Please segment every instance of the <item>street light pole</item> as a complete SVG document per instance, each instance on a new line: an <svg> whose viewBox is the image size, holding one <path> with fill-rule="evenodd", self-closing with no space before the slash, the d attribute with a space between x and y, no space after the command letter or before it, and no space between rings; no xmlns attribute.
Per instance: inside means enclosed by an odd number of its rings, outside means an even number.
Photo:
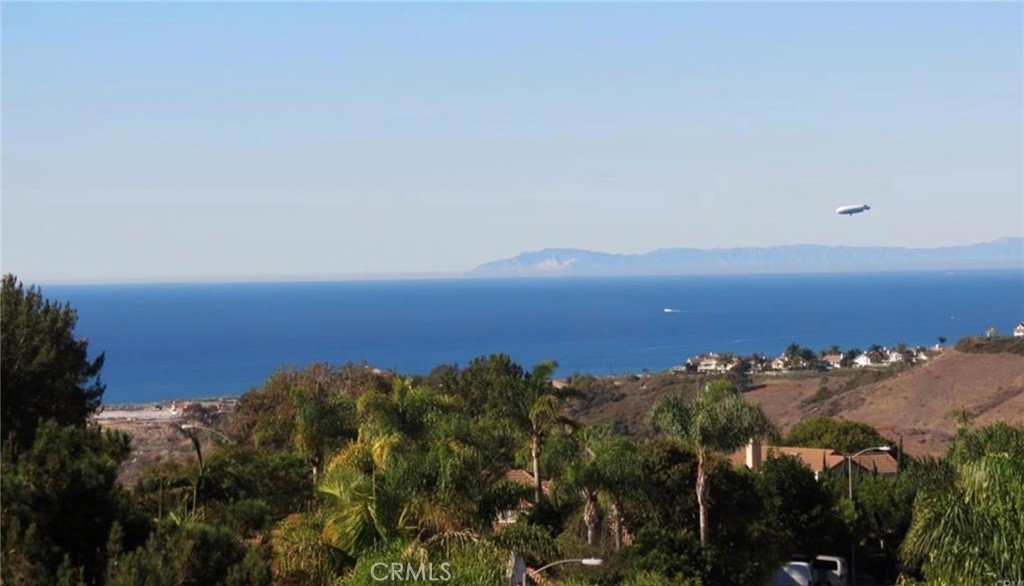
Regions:
<svg viewBox="0 0 1024 586"><path fill-rule="evenodd" d="M864 449L854 454L846 456L848 467L848 498L853 506L852 473L852 465L853 459L865 453L874 451L889 452L892 448L889 446L878 446ZM850 574L849 586L854 586L855 582L855 569L856 565L855 556L856 536L854 535L851 540L850 549Z"/></svg>
<svg viewBox="0 0 1024 586"><path fill-rule="evenodd" d="M597 558L586 558L582 559L569 559L553 562L543 566L533 572L539 573L548 568L558 565L568 563L580 563L586 566L597 566L603 564L603 559Z"/></svg>

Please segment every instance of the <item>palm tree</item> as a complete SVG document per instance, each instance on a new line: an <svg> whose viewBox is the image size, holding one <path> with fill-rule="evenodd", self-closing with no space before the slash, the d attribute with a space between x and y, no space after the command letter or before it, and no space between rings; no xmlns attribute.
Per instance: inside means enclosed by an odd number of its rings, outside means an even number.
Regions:
<svg viewBox="0 0 1024 586"><path fill-rule="evenodd" d="M558 363L551 361L545 361L538 364L526 379L522 382L520 392L513 398L516 402L512 412L512 416L518 427L526 432L529 438L534 481L535 502L539 503L543 496L543 481L540 470L541 455L544 442L550 431L562 424L574 425L571 420L561 415L565 394L551 384L550 378Z"/></svg>
<svg viewBox="0 0 1024 586"><path fill-rule="evenodd" d="M921 492L915 503L912 523L900 550L904 561L915 565L920 564L929 583L948 585L976 583L993 583L1003 579L1020 577L1024 552L1024 468L1018 455L1007 453L992 453L975 460L962 463L956 467L954 481Z"/></svg>
<svg viewBox="0 0 1024 586"><path fill-rule="evenodd" d="M311 388L297 386L292 389L290 398L295 414L295 429L293 439L295 446L305 457L311 469L312 483L316 487L327 454L346 440L354 437L355 410L349 398L329 391L324 384L325 375L319 375Z"/></svg>
<svg viewBox="0 0 1024 586"><path fill-rule="evenodd" d="M615 442L618 438L611 437L604 428L581 427L575 430L574 437L579 452L569 465L561 479L560 486L571 493L578 493L583 499L583 521L586 527L588 545L594 545L597 537L598 523L600 519L600 507L612 510L610 515L613 525L620 525L614 503L620 504L617 509L621 511L621 496L619 492L623 487L621 468L624 462L617 461L621 456L623 460L634 460ZM639 477L638 467L635 468Z"/></svg>
<svg viewBox="0 0 1024 586"><path fill-rule="evenodd" d="M622 437L613 437L605 435L595 447L596 450L594 464L599 472L599 486L598 497L608 511L615 549L621 550L625 525L623 500L626 496L637 492L642 482L642 468L636 453L634 443Z"/></svg>
<svg viewBox="0 0 1024 586"><path fill-rule="evenodd" d="M681 442L694 451L697 461L696 493L699 507L700 538L702 543L707 543L708 533L709 458L716 453L729 453L741 447L751 440L778 436L775 427L760 407L743 400L736 388L728 381L719 379L709 383L705 389L694 398L688 399L678 395L664 396L655 403L647 415L648 422L656 429Z"/></svg>
<svg viewBox="0 0 1024 586"><path fill-rule="evenodd" d="M476 539L487 529L499 511L506 510L520 499L519 493L509 494L502 475L487 469L488 463L479 447L470 440L471 430L465 407L460 398L398 378L391 393L367 392L360 399L358 405L361 421L358 439L332 457L318 490L327 500L324 538L354 556L387 542L405 543L413 547L436 547Z"/></svg>

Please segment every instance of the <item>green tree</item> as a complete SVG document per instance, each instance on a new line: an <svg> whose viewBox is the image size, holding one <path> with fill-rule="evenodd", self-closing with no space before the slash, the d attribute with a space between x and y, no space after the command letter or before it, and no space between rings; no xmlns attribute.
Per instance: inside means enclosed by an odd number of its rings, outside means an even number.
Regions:
<svg viewBox="0 0 1024 586"><path fill-rule="evenodd" d="M343 551L333 546L323 538L324 522L322 515L316 511L308 513L295 513L280 521L274 529L272 539L273 548L271 560L271 573L273 584L283 586L327 586L353 561Z"/></svg>
<svg viewBox="0 0 1024 586"><path fill-rule="evenodd" d="M644 572L672 579L670 584L701 584L709 573L709 564L708 553L696 536L688 529L668 529L652 526L648 526L638 532L633 545L625 553L626 564L632 572Z"/></svg>
<svg viewBox="0 0 1024 586"><path fill-rule="evenodd" d="M785 445L830 449L849 454L868 448L888 445L893 446L893 442L882 435L869 425L858 422L818 416L807 419L793 426L784 441Z"/></svg>
<svg viewBox="0 0 1024 586"><path fill-rule="evenodd" d="M358 409L361 422L358 440L349 444L331 459L326 476L318 488L324 502L326 539L352 555L358 555L392 542L418 543L431 548L442 547L450 541L476 538L490 530L491 523L499 512L510 509L522 498L521 489L503 478L507 468L493 467L476 439L473 426L460 397L403 379L396 379L391 393L366 392L359 400Z"/></svg>
<svg viewBox="0 0 1024 586"><path fill-rule="evenodd" d="M1024 454L1024 426L1013 426L1003 420L984 427L975 429L970 427L969 419L965 416L960 418L957 433L947 452L947 456L953 463L960 463L978 460L987 454L998 453L1004 453L1014 455Z"/></svg>
<svg viewBox="0 0 1024 586"><path fill-rule="evenodd" d="M294 445L305 458L311 470L312 485L317 485L327 455L342 445L346 440L354 438L356 425L355 406L351 397L330 392L325 386L325 380L318 378L313 383L312 387L299 386L292 389L292 400L295 417Z"/></svg>
<svg viewBox="0 0 1024 586"><path fill-rule="evenodd" d="M106 572L106 583L110 586L203 586L211 584L223 584L227 586L269 586L270 575L266 565L252 546L246 546L225 528L198 523L178 524L164 520L144 545L111 560Z"/></svg>
<svg viewBox="0 0 1024 586"><path fill-rule="evenodd" d="M772 532L772 538L768 542L780 558L794 552L825 553L836 550L846 537L844 525L835 512L836 496L821 483L817 481L813 472L793 456L785 456L771 457L764 462L756 478L757 488L765 507L762 523Z"/></svg>
<svg viewBox="0 0 1024 586"><path fill-rule="evenodd" d="M117 469L129 454L129 437L120 433L60 425L47 420L38 428L32 446L13 460L10 450L5 449L0 470L3 480L0 489L3 553L0 569L0 582L7 584L37 584L58 583L59 568L80 573L89 584L101 580L106 563L106 550L112 526L120 524L126 545L136 545L143 540L148 529L144 520L137 516L126 497L116 484Z"/></svg>
<svg viewBox="0 0 1024 586"><path fill-rule="evenodd" d="M900 551L903 561L911 567L920 567L929 583L945 585L1024 579L1024 486L1024 465L1020 458L1024 444L1024 426L1015 426L1000 422L978 429L971 428L965 413L958 417L959 428L944 460L917 466L911 469L917 491L912 520Z"/></svg>
<svg viewBox="0 0 1024 586"><path fill-rule="evenodd" d="M271 521L275 522L296 511L304 510L314 494L307 465L299 454L289 450L265 451L252 448L248 446L224 445L206 459L204 474L205 502L230 504L235 502L257 500L266 504Z"/></svg>
<svg viewBox="0 0 1024 586"><path fill-rule="evenodd" d="M2 279L0 322L0 384L4 397L0 405L0 425L5 443L13 441L20 446L31 446L39 421L51 419L62 425L84 426L87 419L98 407L105 388L98 377L104 362L103 354L92 360L88 360L88 340L74 336L77 314L68 304L61 304L44 299L40 290L35 287L25 288L12 274L5 274Z"/></svg>
<svg viewBox="0 0 1024 586"><path fill-rule="evenodd" d="M1017 581L1024 578L1024 471L1019 454L991 453L976 460L960 463L956 466L954 482L950 485L932 487L921 492L915 502L912 524L902 546L902 556L907 563L921 566L928 583L941 586L948 585L992 583L1001 580Z"/></svg>
<svg viewBox="0 0 1024 586"><path fill-rule="evenodd" d="M270 375L261 386L248 392L241 397L225 430L237 443L265 450L298 449L307 457L315 457L320 450L328 452L335 446L320 446L318 439L329 439L335 436L326 426L342 425L346 433L354 432L347 427L353 423L346 404L368 391L386 392L391 386L393 375L377 371L366 364L348 364L338 367L323 363L311 363L300 369L293 365L280 368ZM331 421L331 412L339 416L341 423Z"/></svg>
<svg viewBox="0 0 1024 586"><path fill-rule="evenodd" d="M681 442L694 451L697 459L696 492L699 510L700 536L702 543L708 543L708 528L709 460L712 455L718 453L729 453L745 445L748 441L777 435L776 429L760 407L745 401L732 384L722 380L716 380L708 384L706 388L692 400L676 395L662 397L653 405L647 416L648 422L656 429Z"/></svg>

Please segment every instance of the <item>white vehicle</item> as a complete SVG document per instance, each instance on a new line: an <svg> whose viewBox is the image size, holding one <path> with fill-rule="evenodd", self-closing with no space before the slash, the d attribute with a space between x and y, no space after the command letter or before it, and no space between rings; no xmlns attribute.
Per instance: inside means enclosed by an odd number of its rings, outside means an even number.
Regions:
<svg viewBox="0 0 1024 586"><path fill-rule="evenodd" d="M865 204L860 205L852 205L844 206L837 208L836 213L842 215L847 215L851 216L871 209L869 205Z"/></svg>
<svg viewBox="0 0 1024 586"><path fill-rule="evenodd" d="M778 568L769 581L767 586L812 586L813 571L810 563L803 561L790 561Z"/></svg>

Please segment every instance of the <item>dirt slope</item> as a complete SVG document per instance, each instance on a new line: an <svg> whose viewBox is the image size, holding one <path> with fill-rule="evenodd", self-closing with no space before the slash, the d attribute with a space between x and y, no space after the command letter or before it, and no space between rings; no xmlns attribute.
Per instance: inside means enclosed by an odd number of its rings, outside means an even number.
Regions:
<svg viewBox="0 0 1024 586"><path fill-rule="evenodd" d="M1004 353L998 354L965 353L950 349L930 362L910 368L890 378L851 389L820 401L809 402L821 386L821 380L779 381L749 394L748 398L762 405L768 414L785 430L804 418L816 415L833 416L870 424L886 435L896 438L902 436L905 450L912 454L941 454L955 430L955 413L965 409L976 424L981 425L1000 420L1024 424L1024 356ZM839 381L835 376L828 386Z"/></svg>

